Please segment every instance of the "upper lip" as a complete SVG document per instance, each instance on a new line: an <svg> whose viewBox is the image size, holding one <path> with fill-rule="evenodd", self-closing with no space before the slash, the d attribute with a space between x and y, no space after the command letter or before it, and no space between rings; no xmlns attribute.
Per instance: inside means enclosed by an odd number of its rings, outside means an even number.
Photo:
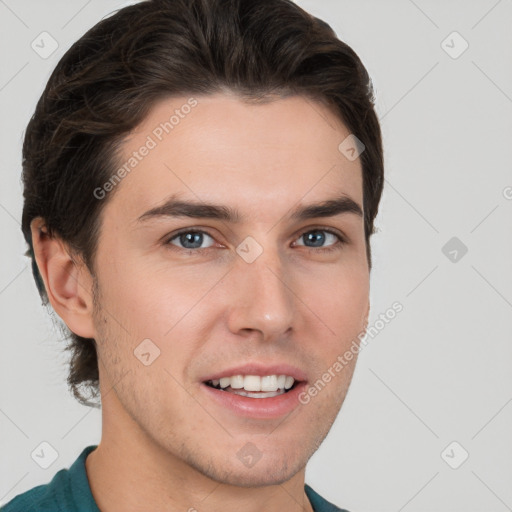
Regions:
<svg viewBox="0 0 512 512"><path fill-rule="evenodd" d="M293 377L297 381L306 381L307 379L306 374L300 369L289 364L282 363L265 364L254 362L238 366L234 366L211 374L202 379L203 383L210 380L217 380L224 377L231 377L237 375L255 375L259 376L276 375L285 375Z"/></svg>

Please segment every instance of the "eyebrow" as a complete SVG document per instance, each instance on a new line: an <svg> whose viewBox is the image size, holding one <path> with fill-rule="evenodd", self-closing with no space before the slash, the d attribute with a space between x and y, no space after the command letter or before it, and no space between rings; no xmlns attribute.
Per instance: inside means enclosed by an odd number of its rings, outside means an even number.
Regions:
<svg viewBox="0 0 512 512"><path fill-rule="evenodd" d="M237 209L222 205L181 200L177 199L173 196L162 205L153 208L147 211L138 217L137 221L141 222L160 217L184 217L202 219L206 218L211 219L215 219L232 223L240 223L244 218ZM302 221L314 218L325 217L332 217L343 214L354 214L363 218L363 211L359 204L347 196L343 195L336 198L330 199L317 203L298 207L293 210L290 215L291 220Z"/></svg>

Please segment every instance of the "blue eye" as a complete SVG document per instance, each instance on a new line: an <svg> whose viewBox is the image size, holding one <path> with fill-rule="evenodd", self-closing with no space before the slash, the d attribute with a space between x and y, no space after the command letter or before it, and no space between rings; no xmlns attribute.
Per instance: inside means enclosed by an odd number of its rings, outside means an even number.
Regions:
<svg viewBox="0 0 512 512"><path fill-rule="evenodd" d="M309 248L318 248L325 251L331 250L337 247L339 242L343 243L344 241L341 236L329 230L321 229L315 229L315 230L304 232L299 238L317 245L311 246L306 246ZM326 247L319 247L318 243L319 244L325 243L326 237L325 232L334 239L334 243L329 245Z"/></svg>
<svg viewBox="0 0 512 512"><path fill-rule="evenodd" d="M213 240L213 238L204 231L196 230L186 230L188 231L183 231L177 234L170 239L169 239L167 243L171 243L172 241L176 239L183 245L180 248L187 250L204 249L200 247L204 240L205 235Z"/></svg>
<svg viewBox="0 0 512 512"><path fill-rule="evenodd" d="M327 252L340 249L346 244L345 238L341 235L333 231L325 229L310 229L301 233L297 240L303 239L306 243L312 243L312 246L304 244L295 244L298 245L303 245L308 249L318 252ZM164 245L171 245L175 248L186 252L190 254L195 253L201 253L213 247L214 243L205 247L201 247L205 240L205 236L209 238L214 242L214 238L205 231L189 228L179 232L166 241ZM334 242L324 247L323 244L329 240L328 236ZM174 243L175 239L180 245Z"/></svg>

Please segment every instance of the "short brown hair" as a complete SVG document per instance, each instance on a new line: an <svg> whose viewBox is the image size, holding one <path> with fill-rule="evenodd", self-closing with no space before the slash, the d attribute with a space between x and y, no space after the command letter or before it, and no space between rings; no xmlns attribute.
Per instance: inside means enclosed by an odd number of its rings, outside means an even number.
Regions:
<svg viewBox="0 0 512 512"><path fill-rule="evenodd" d="M356 53L337 37L329 25L307 13L290 0L148 0L124 8L98 23L73 44L58 63L49 80L26 130L23 148L24 203L21 228L29 248L26 254L32 258L32 271L44 304L49 302L35 259L31 239L30 223L37 216L43 217L49 236L59 236L72 252L80 256L94 277L94 259L101 222L100 214L108 199L98 200L93 191L112 176L116 168L116 150L125 136L143 120L158 99L180 95L206 95L229 89L245 101L264 100L270 96L302 95L327 104L354 135L364 143L366 150L360 155L363 172L364 225L368 264L371 270L370 240L382 192L384 176L381 131L374 107L374 93L370 77ZM95 341L69 332L71 356L68 383L75 397L83 404L95 406L82 392L83 386L94 396L98 396L99 378Z"/></svg>

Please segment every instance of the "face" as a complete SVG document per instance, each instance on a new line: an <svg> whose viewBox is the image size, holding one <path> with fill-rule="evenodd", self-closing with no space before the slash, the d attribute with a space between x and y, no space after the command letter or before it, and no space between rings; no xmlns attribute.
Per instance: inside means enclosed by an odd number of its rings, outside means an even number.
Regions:
<svg viewBox="0 0 512 512"><path fill-rule="evenodd" d="M99 357L102 393L116 385L103 400L103 413L121 434L129 433L174 462L184 464L217 481L241 486L283 483L301 470L326 436L344 400L354 369L356 356L339 371L332 368L365 327L369 304L369 272L366 257L363 217L346 206L351 200L363 210L361 160L347 160L337 148L350 132L326 107L298 96L256 105L244 103L237 97L219 94L205 97L165 99L157 104L139 127L125 141L118 159L122 164L135 157L131 169L116 187L102 213L102 226L95 262L98 291L94 322ZM341 199L335 212L309 211L304 208ZM304 392L320 380L324 383L306 403ZM165 123L177 108L179 112L171 130Z"/></svg>

